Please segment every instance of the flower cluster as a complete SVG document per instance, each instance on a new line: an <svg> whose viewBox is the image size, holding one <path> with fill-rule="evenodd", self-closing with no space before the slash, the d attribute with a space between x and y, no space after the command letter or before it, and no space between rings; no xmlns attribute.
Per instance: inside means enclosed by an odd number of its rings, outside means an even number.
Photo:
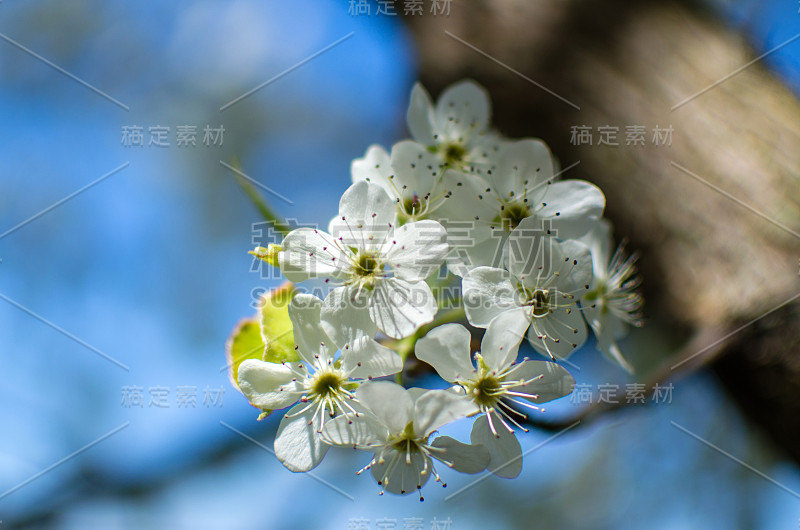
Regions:
<svg viewBox="0 0 800 530"><path fill-rule="evenodd" d="M421 84L414 87L407 116L412 139L400 141L389 151L375 144L351 164L352 184L340 198L338 212L326 230L302 228L290 232L279 245L256 249L251 253L278 268L292 284L315 279L325 286L323 297L298 292L287 306L296 353L280 363L270 358L245 360L238 367L237 386L253 405L267 412L288 407L275 438L275 455L291 471L308 471L317 465L332 445L372 452L366 467L384 491L402 495L420 490L430 477L442 481L433 461L465 473L489 472L511 479L522 470L522 451L515 433L524 432L528 411L540 411L540 404L571 394L576 381L560 363L584 344L591 329L602 352L628 371L633 371L616 342L630 325L641 325L641 305L634 256L628 258L621 247L612 255L611 225L602 217L606 199L600 189L589 182L559 178L558 164L540 139L508 140L490 128L490 103L485 89L466 80L446 89L435 104ZM452 386L445 390L409 388L377 378L401 374L412 353ZM474 419L469 444L437 434L440 427L465 417ZM458 290L459 307L442 315L436 294L451 288ZM524 340L547 360L517 359ZM275 339L262 330L265 345ZM480 347L472 346L483 331Z"/></svg>

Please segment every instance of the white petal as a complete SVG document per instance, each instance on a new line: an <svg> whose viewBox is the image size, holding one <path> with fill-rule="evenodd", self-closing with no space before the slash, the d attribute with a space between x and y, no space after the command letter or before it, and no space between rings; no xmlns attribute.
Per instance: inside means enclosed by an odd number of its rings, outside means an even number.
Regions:
<svg viewBox="0 0 800 530"><path fill-rule="evenodd" d="M391 162L390 155L384 147L378 144L374 144L369 146L363 158L354 159L351 164L351 175L353 179L353 183L364 180L369 183L379 184L373 180L383 180L393 173L390 162ZM378 175L379 179L372 179L369 177Z"/></svg>
<svg viewBox="0 0 800 530"><path fill-rule="evenodd" d="M425 146L415 141L407 140L396 143L392 148L391 157L392 168L395 172L390 184L394 191L394 195L403 198L412 198L415 194L420 198L429 199L435 185L441 178L441 162L438 155L429 151Z"/></svg>
<svg viewBox="0 0 800 530"><path fill-rule="evenodd" d="M489 97L486 90L472 81L467 80L460 82L449 87L441 94L436 104L435 113L436 132L447 139L470 144L470 139L479 135L487 130L490 117L490 108Z"/></svg>
<svg viewBox="0 0 800 530"><path fill-rule="evenodd" d="M312 228L299 228L291 232L286 236L281 244L283 251L279 253L278 259L281 270L289 281L296 283L312 278L323 276L338 278L343 278L348 267L347 254L341 249L341 245L329 234Z"/></svg>
<svg viewBox="0 0 800 530"><path fill-rule="evenodd" d="M431 365L445 381L454 382L460 379L469 379L475 370L471 361L470 348L471 334L465 327L459 324L444 324L433 329L415 343L415 354L418 359Z"/></svg>
<svg viewBox="0 0 800 530"><path fill-rule="evenodd" d="M411 283L398 278L389 278L378 282L372 291L369 302L369 308L370 316L379 329L389 337L398 339L406 337L415 332L419 327L432 321L437 311L437 304L429 286L424 282Z"/></svg>
<svg viewBox="0 0 800 530"><path fill-rule="evenodd" d="M490 461L490 456L487 448L482 445L465 444L447 436L439 436L430 444L435 447L445 449L445 453L431 453L434 457L448 464L451 468L461 472L471 474L478 473L485 470Z"/></svg>
<svg viewBox="0 0 800 530"><path fill-rule="evenodd" d="M450 252L446 260L448 270L454 274L463 278L473 269L479 267L503 268L502 252L505 234L501 229L492 229L484 226L486 232L492 234L481 242L473 243L479 239L473 239L466 241L454 235L456 229L451 223L444 227L448 230L448 242L450 246ZM479 228L473 232L480 232L484 231Z"/></svg>
<svg viewBox="0 0 800 530"><path fill-rule="evenodd" d="M598 347L607 358L616 363L629 373L633 374L635 370L631 364L626 360L615 339L610 339L610 340L598 342Z"/></svg>
<svg viewBox="0 0 800 530"><path fill-rule="evenodd" d="M555 238L547 235L546 229L540 220L534 217L527 217L510 234L504 246L503 254L508 270L526 286L535 287L545 284L546 280L552 276L554 271L559 271L564 257L559 244Z"/></svg>
<svg viewBox="0 0 800 530"><path fill-rule="evenodd" d="M540 318L534 318L528 332L528 339L530 343L537 351L546 356L552 356L558 359L565 359L584 344L588 335L586 325L577 305L570 308L559 308Z"/></svg>
<svg viewBox="0 0 800 530"><path fill-rule="evenodd" d="M356 396L360 403L376 416L376 418L388 428L391 434L400 434L412 420L414 411L414 402L411 397L403 387L395 383L386 381L377 381L364 384L357 389Z"/></svg>
<svg viewBox="0 0 800 530"><path fill-rule="evenodd" d="M383 189L379 186L363 182L358 182L351 185L341 197L339 205L339 215L346 217L345 221L363 221L378 226L382 226L388 223L394 224L395 215L394 208L391 200Z"/></svg>
<svg viewBox="0 0 800 530"><path fill-rule="evenodd" d="M350 379L365 379L381 377L398 373L402 370L403 362L399 354L393 350L378 343L370 337L362 336L351 344L349 348L342 351L343 370L350 372Z"/></svg>
<svg viewBox="0 0 800 530"><path fill-rule="evenodd" d="M442 426L464 417L477 413L479 409L471 400L464 396L458 395L448 390L430 390L421 395L416 401L414 415L414 431L419 437L428 435Z"/></svg>
<svg viewBox="0 0 800 530"><path fill-rule="evenodd" d="M536 216L541 219L550 219L553 234L563 240L570 239L581 236L581 227L589 227L586 221L591 218L595 220L601 217L605 206L605 197L598 187L588 182L579 180L567 180L546 186L546 193L540 198L538 204L546 202L546 206L537 207Z"/></svg>
<svg viewBox="0 0 800 530"><path fill-rule="evenodd" d="M415 404L420 397L430 390L422 388L416 387L407 388L407 392L411 397Z"/></svg>
<svg viewBox="0 0 800 530"><path fill-rule="evenodd" d="M391 237L387 239L381 250L381 255L397 277L404 280L411 281L424 280L439 269L448 253L447 234L442 225L435 221L429 220L425 220L405 224L394 231Z"/></svg>
<svg viewBox="0 0 800 530"><path fill-rule="evenodd" d="M303 361L314 366L317 353L325 361L333 356L336 351L337 347L324 331L321 326L320 315L322 300L313 295L304 293L298 293L292 298L288 309L289 317L292 323L293 333L298 353Z"/></svg>
<svg viewBox="0 0 800 530"><path fill-rule="evenodd" d="M396 216L395 203L381 186L360 181L350 186L345 192L340 200L338 217L333 219L330 225L331 234L338 239L345 245L370 251L378 248L392 231L392 227L396 224Z"/></svg>
<svg viewBox="0 0 800 530"><path fill-rule="evenodd" d="M389 180L394 174L389 153L380 145L372 145L368 149L364 157L352 161L351 166L351 177L353 183L363 181L381 186L390 196L394 196L394 188Z"/></svg>
<svg viewBox="0 0 800 530"><path fill-rule="evenodd" d="M322 434L324 441L332 445L349 446L360 449L367 449L372 447L384 445L388 438L388 429L374 417L367 413L357 415L351 414L341 415L331 420L325 422Z"/></svg>
<svg viewBox="0 0 800 530"><path fill-rule="evenodd" d="M600 341L607 337L614 339L619 339L624 338L628 334L630 330L628 325L614 315L612 311L608 309L604 311L597 307L596 301L582 298L581 303L582 310L584 317L598 339Z"/></svg>
<svg viewBox="0 0 800 530"><path fill-rule="evenodd" d="M288 367L282 364L270 363L255 359L249 359L242 362L238 370L238 384L241 391L253 405L266 409L274 410L284 408L297 402L301 394L298 390L298 385L292 381L296 376Z"/></svg>
<svg viewBox="0 0 800 530"><path fill-rule="evenodd" d="M589 231L577 239L586 245L591 252L593 264L593 271L595 279L605 279L608 275L608 266L612 256L613 248L613 242L611 234L611 223L605 219L600 219L593 224Z"/></svg>
<svg viewBox="0 0 800 530"><path fill-rule="evenodd" d="M509 432L496 415L492 418L492 424L497 435L493 434L487 415L483 414L475 420L471 434L471 444L481 444L488 449L490 456L490 461L487 467L489 471L500 477L507 478L516 478L522 470L522 454L521 447L514 433Z"/></svg>
<svg viewBox="0 0 800 530"><path fill-rule="evenodd" d="M593 229L593 228L602 218L587 216L582 216L578 217L574 217L561 219L560 217L552 220L553 232L558 234L566 239L573 239L578 240Z"/></svg>
<svg viewBox="0 0 800 530"><path fill-rule="evenodd" d="M502 152L506 146L513 143L505 139L499 134L490 130L480 134L481 135L471 137L468 148L468 153L460 166L461 170L479 175L491 180L490 176L494 173L500 161L503 157Z"/></svg>
<svg viewBox="0 0 800 530"><path fill-rule="evenodd" d="M503 369L516 359L520 345L531 322L530 307L520 307L501 313L491 321L482 340L481 353L485 363L492 369L498 371Z"/></svg>
<svg viewBox="0 0 800 530"><path fill-rule="evenodd" d="M383 454L384 461L375 463L371 469L372 474L376 481L391 493L402 495L414 492L421 488L427 481L431 473L420 474L423 469L430 469L432 462L428 456L421 452L411 452L407 454L393 449L388 449ZM380 454L376 453L376 460L380 458Z"/></svg>
<svg viewBox="0 0 800 530"><path fill-rule="evenodd" d="M563 294L571 294L577 297L582 296L589 288L593 279L593 267L591 253L586 245L577 240L568 240L559 243L560 251L562 256L559 267L553 269L558 271L558 276L553 278L550 285Z"/></svg>
<svg viewBox="0 0 800 530"><path fill-rule="evenodd" d="M447 231L450 250L447 261L449 270L460 276L465 275L468 269L480 266L502 266L502 244L506 234L501 230L492 230L499 215L498 203L489 183L478 175L468 174L453 170L448 170L444 174L442 181L444 197L432 217L440 221Z"/></svg>
<svg viewBox="0 0 800 530"><path fill-rule="evenodd" d="M453 170L447 170L442 177L442 186L447 197L436 211L434 217L443 222L468 222L488 226L495 223L495 218L499 217L499 209L496 196L491 190L491 185L484 179L477 175L465 173ZM488 237L489 233L475 234L476 243L482 241L479 236Z"/></svg>
<svg viewBox="0 0 800 530"><path fill-rule="evenodd" d="M617 364L630 373L634 373L634 368L625 358L617 343L616 339L624 336L628 331L627 326L621 321L609 312L603 313L595 307L593 308L591 302L585 303L582 302L584 316L595 334L597 340L596 345L597 349L601 351L606 358Z"/></svg>
<svg viewBox="0 0 800 530"><path fill-rule="evenodd" d="M524 362L505 380L516 379L532 382L515 388L513 391L538 396L534 398L525 398L535 403L544 403L570 394L574 390L575 379L565 368L553 362L547 361L533 361L529 360Z"/></svg>
<svg viewBox="0 0 800 530"><path fill-rule="evenodd" d="M407 112L407 118L409 129L413 138L417 141L427 146L435 145L436 141L433 133L434 113L433 104L430 96L421 84L416 83L412 89L410 105Z"/></svg>
<svg viewBox="0 0 800 530"><path fill-rule="evenodd" d="M537 139L524 139L504 145L497 167L490 175L498 195L505 200L528 198L531 206L538 205L539 201L533 203L534 199L544 194L546 188L548 188L547 181L553 178L553 165L551 152L545 143Z"/></svg>
<svg viewBox="0 0 800 530"><path fill-rule="evenodd" d="M486 328L495 317L505 311L518 307L520 303L519 296L508 272L502 269L487 267L477 267L469 272L462 280L462 290L466 315L470 324L477 327Z"/></svg>
<svg viewBox="0 0 800 530"><path fill-rule="evenodd" d="M315 408L311 408L302 414L294 415L308 405L307 403L300 403L288 411L279 426L274 443L275 455L283 465L293 472L305 472L311 470L319 464L327 452L330 446L326 444L316 430L319 425L310 424Z"/></svg>
<svg viewBox="0 0 800 530"><path fill-rule="evenodd" d="M591 283L592 277L592 263L591 254L587 246L577 240L558 241L542 232L541 222L533 217L524 219L509 236L504 249L504 256L508 270L529 289L545 289L578 296L582 295Z"/></svg>
<svg viewBox="0 0 800 530"><path fill-rule="evenodd" d="M377 327L371 320L368 309L369 301L369 293L364 290L359 291L355 286L342 286L336 288L329 293L322 304L320 313L321 325L325 332L340 349L344 350L362 336L373 337L377 331Z"/></svg>

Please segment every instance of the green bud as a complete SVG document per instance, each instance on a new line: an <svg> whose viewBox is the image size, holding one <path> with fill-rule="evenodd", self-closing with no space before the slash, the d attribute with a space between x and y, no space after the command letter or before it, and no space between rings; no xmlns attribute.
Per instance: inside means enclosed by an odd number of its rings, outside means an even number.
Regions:
<svg viewBox="0 0 800 530"><path fill-rule="evenodd" d="M278 254L284 250L280 245L274 244L269 244L268 248L257 246L253 251L249 251L250 254L267 263L275 267L279 267L278 258Z"/></svg>

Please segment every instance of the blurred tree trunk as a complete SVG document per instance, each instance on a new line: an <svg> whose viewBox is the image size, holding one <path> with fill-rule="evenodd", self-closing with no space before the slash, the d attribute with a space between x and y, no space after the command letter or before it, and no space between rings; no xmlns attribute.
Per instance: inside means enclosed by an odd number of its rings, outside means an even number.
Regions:
<svg viewBox="0 0 800 530"><path fill-rule="evenodd" d="M788 455L800 463L800 298L792 298L800 293L800 103L759 61L731 76L757 56L741 35L715 21L712 15L687 2L564 0L474 0L451 3L450 16L405 16L418 46L421 80L434 95L449 83L469 76L486 86L492 94L495 126L509 136L541 136L565 167L581 162L564 176L595 181L607 194L607 215L616 225L616 237L630 237L630 248L641 250L649 318L673 327L677 335L716 327L732 333L790 299L788 303L727 338L713 368L731 395ZM593 144L576 146L571 140L571 127L592 126ZM645 146L626 145L626 127L646 127ZM600 126L618 127L616 146L598 145ZM655 145L653 128L674 129L671 146ZM696 97L689 97L730 76ZM788 6L786 16L797 16Z"/></svg>

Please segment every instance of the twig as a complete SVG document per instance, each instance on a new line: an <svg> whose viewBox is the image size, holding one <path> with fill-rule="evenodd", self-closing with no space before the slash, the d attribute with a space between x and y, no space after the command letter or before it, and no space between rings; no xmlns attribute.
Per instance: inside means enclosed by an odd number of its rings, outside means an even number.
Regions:
<svg viewBox="0 0 800 530"><path fill-rule="evenodd" d="M719 355L725 347L725 338L730 335L727 328L717 327L703 328L675 355L664 360L659 368L652 373L645 381L646 388L653 388L656 384L662 385L668 381L690 374L707 365ZM600 417L612 412L636 405L641 406L647 404L624 401L611 402L599 401L583 409L575 415L569 418L557 421L544 421L529 417L524 423L533 427L548 431L559 431L579 420L583 426Z"/></svg>
<svg viewBox="0 0 800 530"><path fill-rule="evenodd" d="M279 215L274 212L260 192L249 182L238 173L234 172L234 177L236 181L248 196L253 204L265 220L272 223L275 230L285 236L290 232L290 226L283 221ZM241 165L237 158L231 160L230 165L238 170L241 170Z"/></svg>

